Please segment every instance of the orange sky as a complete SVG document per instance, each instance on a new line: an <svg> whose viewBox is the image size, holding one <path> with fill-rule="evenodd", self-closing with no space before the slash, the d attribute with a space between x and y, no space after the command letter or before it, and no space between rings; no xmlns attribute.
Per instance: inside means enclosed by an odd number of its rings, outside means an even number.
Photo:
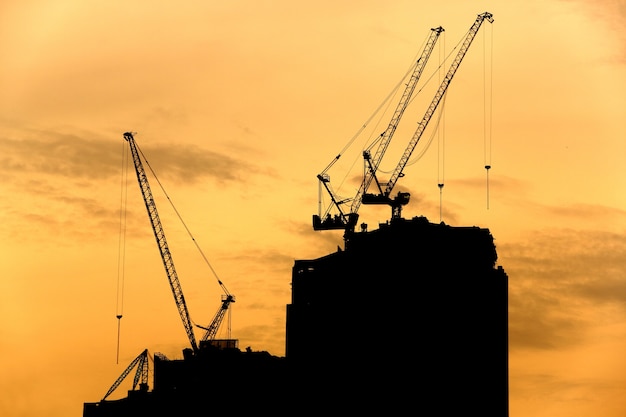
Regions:
<svg viewBox="0 0 626 417"><path fill-rule="evenodd" d="M81 416L83 402L98 402L129 363L144 349L178 359L188 342L174 303L135 178L129 184L120 359L116 364L118 269L123 132L131 130L185 222L222 281L237 298L232 313L232 334L243 346L284 356L285 306L289 301L293 260L321 257L342 245L341 232L313 232L310 215L317 213L318 186L316 177L356 133L417 57L432 26L446 28L430 62L452 52L480 12L491 11L496 22L484 24L448 89L444 116L435 140L422 159L408 166L397 188L410 191L413 202L404 209L404 217L421 216L459 226L475 225L489 228L496 239L499 261L510 277L510 416L515 417L623 417L626 413L626 170L626 37L624 1L545 0L496 2L332 1L318 1L310 6L294 2L153 2L5 1L0 4L0 191L0 250L3 268L0 291L0 416ZM207 324L219 306L221 289L153 178L149 178L193 321ZM425 108L405 112L410 126L397 132L381 168L390 172ZM337 186L356 160L342 192L353 197L363 162L347 153L330 176ZM388 209L362 205L359 215L372 228L389 217ZM491 148L488 198L484 144ZM441 201L437 181L442 168L446 178ZM367 126L379 134L389 120ZM439 161L439 143L445 138L445 160ZM409 349L412 329L407 329L405 349ZM437 72L429 66L423 80ZM124 397L126 387L110 398Z"/></svg>

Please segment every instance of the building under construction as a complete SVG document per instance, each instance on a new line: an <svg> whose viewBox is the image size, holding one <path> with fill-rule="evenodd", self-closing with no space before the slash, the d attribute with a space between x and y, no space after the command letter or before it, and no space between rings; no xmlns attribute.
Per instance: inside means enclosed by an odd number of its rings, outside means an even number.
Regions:
<svg viewBox="0 0 626 417"><path fill-rule="evenodd" d="M477 227L456 227L431 223L424 216L408 220L397 218L370 232L354 233L346 242L345 249L314 260L295 261L292 280L292 302L287 308L286 356L299 375L324 384L310 384L316 398L334 397L331 402L349 410L387 409L415 413L427 409L431 415L453 416L474 414L484 416L508 416L508 278L502 267L496 267L496 249L489 230Z"/></svg>
<svg viewBox="0 0 626 417"><path fill-rule="evenodd" d="M508 276L497 263L497 251L490 230L478 227L457 227L428 221L425 217L403 218L400 211L409 201L410 193L400 191L394 199L389 196L437 108L482 22L494 20L488 12L478 15L428 109L386 185L376 177L380 163L442 28L432 30L387 130L381 134L375 154L363 152L366 169L361 186L353 199L339 199L334 193L326 170L318 175L320 186L328 190L332 203L329 210L313 215L313 230L344 230L344 247L318 259L294 261L291 302L286 307L286 357L278 357L266 352L240 351L235 340L214 340L215 331L234 297L227 292L220 309L201 342L197 344L164 233L132 133L124 133L133 154L136 172L172 291L191 344L180 360L170 360L161 355L154 355L154 378L151 391L147 373L138 369L133 387L126 398L110 401L106 396L99 402L84 404L83 417L154 415L179 415L189 412L267 413L278 415L374 413L384 415L424 414L442 416L479 415L483 417L508 417ZM391 220L368 232L366 224L355 232L360 204L386 204L392 208ZM369 193L369 184L377 184L378 193ZM147 365L144 354L135 361ZM129 366L120 380L131 371Z"/></svg>
<svg viewBox="0 0 626 417"><path fill-rule="evenodd" d="M155 354L153 390L131 391L125 399L84 404L84 417L134 415L138 412L191 412L207 407L206 398L212 398L210 409L214 411L296 413L306 410L359 412L384 409L390 412L429 410L436 415L453 416L471 413L496 417L508 416L508 278L504 270L496 265L497 256L493 238L488 229L476 227L455 227L429 222L425 217L396 219L372 231L355 233L346 242L345 248L317 259L295 261L292 278L292 299L286 310L286 356L277 357L265 352L241 351L236 348L215 348L208 346L180 360L171 360Z"/></svg>

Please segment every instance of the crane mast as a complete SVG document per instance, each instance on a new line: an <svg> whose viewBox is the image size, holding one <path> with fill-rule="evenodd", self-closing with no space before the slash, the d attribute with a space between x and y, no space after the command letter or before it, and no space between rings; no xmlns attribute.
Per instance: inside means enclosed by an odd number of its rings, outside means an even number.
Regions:
<svg viewBox="0 0 626 417"><path fill-rule="evenodd" d="M177 274L157 210L156 205L150 187L134 138L133 133L127 132L122 135L129 144L138 181L156 240L167 275L168 280L175 300L176 305L192 348L194 352L198 352L198 347L194 333L192 323Z"/></svg>
<svg viewBox="0 0 626 417"><path fill-rule="evenodd" d="M392 208L392 217L400 217L401 207L408 203L410 197L409 193L399 193L395 199L390 199L389 196L397 181L402 175L402 173L410 157L438 106L459 66L483 22L486 20L493 24L493 14L486 12L479 14L472 26L471 26L465 39L433 99L427 110L400 159L398 164L392 173L386 185L384 190L380 189L380 194L376 195L372 194L363 194L363 204L389 204Z"/></svg>
<svg viewBox="0 0 626 417"><path fill-rule="evenodd" d="M349 214L345 214L340 206L349 200L338 201L329 186L329 176L323 173L317 176L320 182L325 187L331 198L332 202L337 208L340 214L334 219L328 218L323 221L319 215L313 215L313 225L315 230L335 229L340 228L353 228L358 220L357 214L363 195L368 188L373 178L383 156L394 134L402 116L409 103L411 97L432 52L439 36L444 30L441 26L432 29L422 53L416 62L413 72L406 85L404 92L386 129L380 136L377 150L372 158L369 149L363 151L363 156L369 164L369 168L354 199L353 197ZM330 168L331 164L326 169Z"/></svg>

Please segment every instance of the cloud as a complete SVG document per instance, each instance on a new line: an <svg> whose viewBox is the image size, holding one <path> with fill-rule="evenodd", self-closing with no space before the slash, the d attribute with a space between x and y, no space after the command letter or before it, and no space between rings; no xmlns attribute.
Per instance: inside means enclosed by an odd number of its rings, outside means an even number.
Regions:
<svg viewBox="0 0 626 417"><path fill-rule="evenodd" d="M70 179L90 177L97 178L107 177L113 174L119 166L119 147L115 147L103 140L92 139L94 140L85 139L76 135L53 132L25 132L23 139L4 138L1 140L4 151L1 162L0 171L4 176L8 176L18 180L26 175L39 174L54 176L69 177Z"/></svg>
<svg viewBox="0 0 626 417"><path fill-rule="evenodd" d="M528 348L539 349L553 349L580 344L590 327L597 324L597 314L616 308L626 311L626 235L607 231L560 229L533 232L526 241L499 245L498 254L509 277L510 344L512 349Z"/></svg>
<svg viewBox="0 0 626 417"><path fill-rule="evenodd" d="M572 204L574 205L562 206L549 206L544 209L551 215L560 217L584 219L586 220L590 218L616 219L620 217L626 217L626 211L621 209L594 204Z"/></svg>
<svg viewBox="0 0 626 417"><path fill-rule="evenodd" d="M123 147L127 146L120 135L113 138L86 132L71 133L28 129L21 129L0 138L0 144L3 150L0 160L0 173L5 195L12 196L0 203L4 220L0 226L6 235L27 239L34 239L46 231L60 239L65 236L80 240L87 239L104 225L110 231L118 229L113 223L118 219L117 207L110 204L120 199L112 193L119 193L119 185L122 173ZM207 181L219 184L251 181L250 177L256 175L269 175L261 169L244 160L191 145L171 144L149 144L142 152L150 158L149 163L143 162L147 172L153 167L161 177L172 182L190 186L202 181ZM129 163L130 175L135 175Z"/></svg>
<svg viewBox="0 0 626 417"><path fill-rule="evenodd" d="M57 132L30 131L24 133L21 139L4 138L0 139L4 151L0 161L0 175L19 183L21 177L36 175L44 175L51 178L66 178L75 183L81 180L98 181L107 180L120 175L122 158L121 147L124 143L121 134L114 139L86 133L72 134ZM244 181L249 174L262 171L246 161L223 154L203 149L195 145L165 144L152 144L144 147L137 143L143 154L150 158L149 163L155 162L158 172L184 183L192 184L202 179L210 178L219 182Z"/></svg>
<svg viewBox="0 0 626 417"><path fill-rule="evenodd" d="M560 0L566 2L581 5L594 21L601 22L601 25L609 28L606 33L610 33L612 37L616 37L622 40L615 44L622 48L618 51L619 55L618 59L622 62L626 61L626 35L623 30L626 23L626 2L623 0Z"/></svg>
<svg viewBox="0 0 626 417"><path fill-rule="evenodd" d="M159 144L150 146L144 153L151 158L148 163L157 162L158 172L181 183L193 184L205 179L210 178L219 183L225 183L233 181L246 183L251 175L263 173L262 170L246 161L223 154L205 150L193 145L180 146Z"/></svg>

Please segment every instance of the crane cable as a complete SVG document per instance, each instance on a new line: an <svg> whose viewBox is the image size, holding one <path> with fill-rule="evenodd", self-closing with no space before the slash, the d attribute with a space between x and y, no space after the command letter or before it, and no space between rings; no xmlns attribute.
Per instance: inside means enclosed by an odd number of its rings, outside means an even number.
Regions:
<svg viewBox="0 0 626 417"><path fill-rule="evenodd" d="M491 168L492 140L493 110L493 25L491 25L491 34L489 80L489 112L487 112L487 96L486 68L487 66L485 62L486 58L485 49L486 38L483 31L483 73L484 95L484 166L486 171L487 201L487 209L489 209L489 171ZM487 129L487 113L489 113L489 126Z"/></svg>
<svg viewBox="0 0 626 417"><path fill-rule="evenodd" d="M207 265L212 272L218 283L224 292L228 295L230 295L230 293L225 286L218 276L215 270L202 250L194 237L179 213L165 189L140 148L136 145L139 152L144 160L168 201L190 237Z"/></svg>
<svg viewBox="0 0 626 417"><path fill-rule="evenodd" d="M125 251L126 239L127 203L128 191L127 182L128 172L127 165L128 153L124 145L122 148L122 168L120 194L120 225L118 241L118 259L117 278L116 301L117 334L116 360L116 364L119 364L119 355L121 326L121 320L123 316L124 289L125 273Z"/></svg>
<svg viewBox="0 0 626 417"><path fill-rule="evenodd" d="M445 117L442 129L437 129L438 135L438 178L437 183L439 190L439 211L440 223L443 222L443 218L442 214L443 210L442 206L445 169ZM440 118L444 117L445 102L447 95L447 90L443 98L443 105L440 111ZM439 86L441 83L441 71L438 71L439 77ZM445 57L445 36L444 38L443 54ZM439 119L436 126L439 127ZM441 45L439 51L441 55ZM439 68L442 68L441 64Z"/></svg>
<svg viewBox="0 0 626 417"><path fill-rule="evenodd" d="M398 92L403 83L412 72L417 64L417 57L420 53L417 53L405 73L378 106L348 141L341 150L329 164L324 169L320 175L325 175L329 170L349 148L353 145L356 140L370 124L377 114L380 114L376 127L380 124L383 117L387 111L380 113L384 106L388 109L391 104L391 100ZM352 163L339 184L336 191L339 192L349 177L356 164L360 159L360 154L357 154L353 160ZM361 151L372 148L382 137L382 133L367 147L367 143L362 147ZM429 38L425 38L419 51L423 49L425 44ZM352 198L343 200L349 201ZM332 208L328 207L327 212ZM321 191L320 196L321 199Z"/></svg>

